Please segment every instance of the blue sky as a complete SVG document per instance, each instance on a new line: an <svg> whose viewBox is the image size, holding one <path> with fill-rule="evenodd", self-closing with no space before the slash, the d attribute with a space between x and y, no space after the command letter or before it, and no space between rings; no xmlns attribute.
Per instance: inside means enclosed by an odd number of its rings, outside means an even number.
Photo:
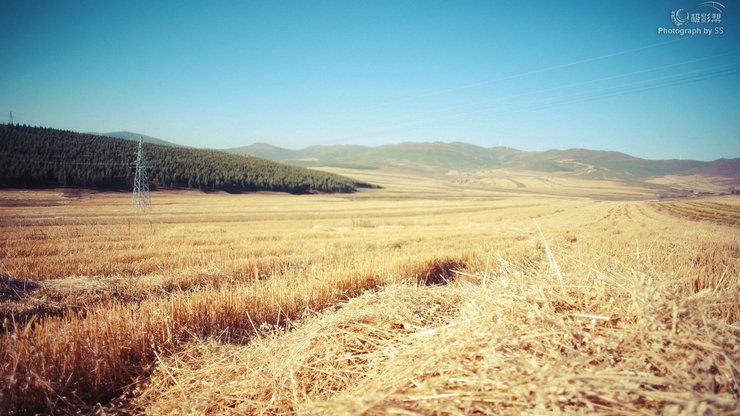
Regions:
<svg viewBox="0 0 740 416"><path fill-rule="evenodd" d="M722 29L723 34L684 36L658 33L658 27L679 28L671 19L671 11L710 11L698 1L673 0L667 1L505 1L472 2L334 1L197 2L177 1L5 1L0 16L0 121L12 110L15 122L88 132L133 131L196 147L228 148L262 141L291 149L320 144L353 144L376 145L409 141L463 141L488 147L502 145L525 150L578 147L615 150L650 159L689 158L704 160L740 156L740 3L725 1L720 23L685 23L682 28Z"/></svg>

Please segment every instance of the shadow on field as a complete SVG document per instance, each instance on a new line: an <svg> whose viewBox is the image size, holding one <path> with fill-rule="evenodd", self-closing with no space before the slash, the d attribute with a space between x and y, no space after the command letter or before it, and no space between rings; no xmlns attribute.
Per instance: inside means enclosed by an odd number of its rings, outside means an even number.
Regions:
<svg viewBox="0 0 740 416"><path fill-rule="evenodd" d="M25 323L33 317L47 314L45 308L27 308L22 311L15 307L19 303L20 303L33 292L43 287L40 283L27 280L14 278L7 276L0 276L0 322L2 322L2 331L5 331L10 322Z"/></svg>
<svg viewBox="0 0 740 416"><path fill-rule="evenodd" d="M15 301L20 300L27 296L31 292L41 287L39 283L27 280L14 278L6 276L0 276L0 301Z"/></svg>
<svg viewBox="0 0 740 416"><path fill-rule="evenodd" d="M462 259L446 258L431 260L425 264L419 266L419 270L416 274L418 281L428 286L437 285L445 285L455 278L455 274L454 271L459 271L465 267L465 263Z"/></svg>

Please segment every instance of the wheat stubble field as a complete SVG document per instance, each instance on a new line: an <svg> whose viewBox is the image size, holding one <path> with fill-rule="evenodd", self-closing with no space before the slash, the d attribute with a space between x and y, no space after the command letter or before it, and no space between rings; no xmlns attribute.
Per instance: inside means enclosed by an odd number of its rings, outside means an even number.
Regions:
<svg viewBox="0 0 740 416"><path fill-rule="evenodd" d="M585 181L540 193L525 181L511 189L378 172L355 172L385 187L349 195L217 194L167 191L154 193L152 210L144 215L131 212L129 194L61 190L0 192L0 269L3 330L0 340L0 413L251 414L535 414L557 412L600 414L736 414L739 401L740 317L740 199L731 196L655 201L647 191L594 181L590 192Z"/></svg>

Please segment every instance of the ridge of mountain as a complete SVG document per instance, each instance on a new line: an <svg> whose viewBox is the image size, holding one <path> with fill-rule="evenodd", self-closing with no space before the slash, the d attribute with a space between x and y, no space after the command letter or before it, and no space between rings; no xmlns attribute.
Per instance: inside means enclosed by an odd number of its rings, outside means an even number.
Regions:
<svg viewBox="0 0 740 416"><path fill-rule="evenodd" d="M593 150L579 148L562 150L555 149L531 152L501 146L489 148L461 142L405 142L371 147L356 145L334 145L312 146L297 150L286 149L266 143L257 143L227 150L228 152L264 158L305 167L346 167L353 165L368 168L378 168L384 166L393 166L421 170L473 170L503 168L535 171L569 173L581 176L603 179L637 180L668 175L685 175L698 174L716 176L740 177L740 158L709 161L681 160L654 160L642 159L622 152Z"/></svg>
<svg viewBox="0 0 740 416"><path fill-rule="evenodd" d="M154 137L138 133L127 131L115 131L117 132L99 133L90 133L96 135L129 140L138 141L141 136L145 143L161 145L175 147L189 147L174 143L169 141Z"/></svg>

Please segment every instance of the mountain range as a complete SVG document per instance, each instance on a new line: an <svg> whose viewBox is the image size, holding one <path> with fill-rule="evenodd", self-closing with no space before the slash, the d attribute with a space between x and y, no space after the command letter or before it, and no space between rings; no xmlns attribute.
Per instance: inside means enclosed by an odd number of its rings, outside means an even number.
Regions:
<svg viewBox="0 0 740 416"><path fill-rule="evenodd" d="M298 150L283 149L263 142L226 150L236 154L248 155L308 167L328 166L372 169L384 167L395 167L426 171L452 170L509 169L557 173L567 173L591 178L606 179L637 180L668 175L693 175L718 176L740 178L740 158L715 160L710 162L690 160L649 160L614 151L599 151L584 149L552 150L531 152L505 147L486 148L466 143L456 142L449 143L439 142L407 143L370 147L351 145L313 146Z"/></svg>
<svg viewBox="0 0 740 416"><path fill-rule="evenodd" d="M538 172L570 174L597 179L639 180L670 175L698 175L740 179L740 158L705 161L671 159L667 160L649 160L614 151L602 151L582 149L535 151L525 151L499 146L489 148L461 142L406 142L372 147L359 145L318 145L296 150L279 147L268 143L256 143L246 146L225 149L226 152L255 157L302 167L333 167L363 169L398 168L429 173L444 173L451 170L468 171L487 169L508 169ZM138 141L141 135L147 143L179 147L184 147L172 142L133 132L121 131L100 134L106 136Z"/></svg>

